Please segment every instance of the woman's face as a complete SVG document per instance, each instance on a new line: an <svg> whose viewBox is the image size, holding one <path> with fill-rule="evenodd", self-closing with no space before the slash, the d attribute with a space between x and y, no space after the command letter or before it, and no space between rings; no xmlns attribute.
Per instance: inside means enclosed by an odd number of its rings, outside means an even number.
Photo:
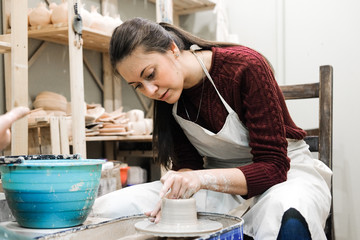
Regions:
<svg viewBox="0 0 360 240"><path fill-rule="evenodd" d="M173 50L169 50L165 53L154 52L146 53L142 47L138 47L128 56L116 65L116 69L124 79L138 91L149 98L166 102L172 104L178 101L182 92L184 83L184 77L180 69L180 65L176 56L175 55Z"/></svg>

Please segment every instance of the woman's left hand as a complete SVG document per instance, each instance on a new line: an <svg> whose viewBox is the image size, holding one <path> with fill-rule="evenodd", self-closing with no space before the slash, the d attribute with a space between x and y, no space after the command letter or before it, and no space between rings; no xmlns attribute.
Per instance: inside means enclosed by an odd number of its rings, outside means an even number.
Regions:
<svg viewBox="0 0 360 240"><path fill-rule="evenodd" d="M193 171L173 171L169 170L160 180L163 184L163 186L160 192L160 198L167 197L165 198L176 199L182 198L185 199L189 198L195 194L195 193L201 189L201 182L198 175Z"/></svg>

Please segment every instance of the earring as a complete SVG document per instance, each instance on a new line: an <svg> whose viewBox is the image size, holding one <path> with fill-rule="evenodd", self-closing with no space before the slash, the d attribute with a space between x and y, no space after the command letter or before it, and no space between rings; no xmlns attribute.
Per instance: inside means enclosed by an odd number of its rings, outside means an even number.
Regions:
<svg viewBox="0 0 360 240"><path fill-rule="evenodd" d="M175 57L179 57L179 53L177 51L175 54Z"/></svg>

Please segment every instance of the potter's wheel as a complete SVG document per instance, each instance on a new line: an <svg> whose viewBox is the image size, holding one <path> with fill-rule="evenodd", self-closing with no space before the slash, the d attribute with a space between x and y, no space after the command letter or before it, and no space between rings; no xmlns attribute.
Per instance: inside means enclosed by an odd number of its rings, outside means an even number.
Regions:
<svg viewBox="0 0 360 240"><path fill-rule="evenodd" d="M223 227L221 223L215 221L204 219L197 219L196 204L194 198L188 199L166 199L166 198L162 200L161 211L161 218L159 223L154 223L146 219L135 224L135 229L142 233L150 234L155 236L166 237L188 237L199 236L213 232L217 231Z"/></svg>
<svg viewBox="0 0 360 240"><path fill-rule="evenodd" d="M159 222L158 224L153 223L146 219L136 223L135 227L138 231L156 236L165 237L191 237L203 235L209 233L214 232L222 228L222 224L218 222L210 220L200 220L195 224L167 224Z"/></svg>

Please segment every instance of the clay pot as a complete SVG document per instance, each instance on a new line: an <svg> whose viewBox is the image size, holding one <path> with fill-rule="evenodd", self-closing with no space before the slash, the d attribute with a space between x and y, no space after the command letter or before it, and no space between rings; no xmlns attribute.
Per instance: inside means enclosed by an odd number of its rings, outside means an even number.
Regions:
<svg viewBox="0 0 360 240"><path fill-rule="evenodd" d="M135 109L128 111L126 114L126 115L130 122L134 122L141 121L144 119L144 112L142 110L136 109Z"/></svg>
<svg viewBox="0 0 360 240"><path fill-rule="evenodd" d="M51 15L51 22L54 24L66 24L68 21L68 3L64 1L61 4L57 5L56 3L52 2L49 7L52 10Z"/></svg>
<svg viewBox="0 0 360 240"><path fill-rule="evenodd" d="M49 9L47 9L46 5L44 2L40 2L38 6L30 12L28 16L30 25L33 26L39 26L46 25L51 23L51 13Z"/></svg>
<svg viewBox="0 0 360 240"><path fill-rule="evenodd" d="M145 135L147 132L145 121L140 121L136 122L130 122L128 123L128 127L129 131L132 131L132 135Z"/></svg>
<svg viewBox="0 0 360 240"><path fill-rule="evenodd" d="M161 218L161 223L164 224L174 225L178 224L189 225L197 224L197 218L196 203L194 198L186 199L169 199L165 198L162 200L161 209L162 213Z"/></svg>

